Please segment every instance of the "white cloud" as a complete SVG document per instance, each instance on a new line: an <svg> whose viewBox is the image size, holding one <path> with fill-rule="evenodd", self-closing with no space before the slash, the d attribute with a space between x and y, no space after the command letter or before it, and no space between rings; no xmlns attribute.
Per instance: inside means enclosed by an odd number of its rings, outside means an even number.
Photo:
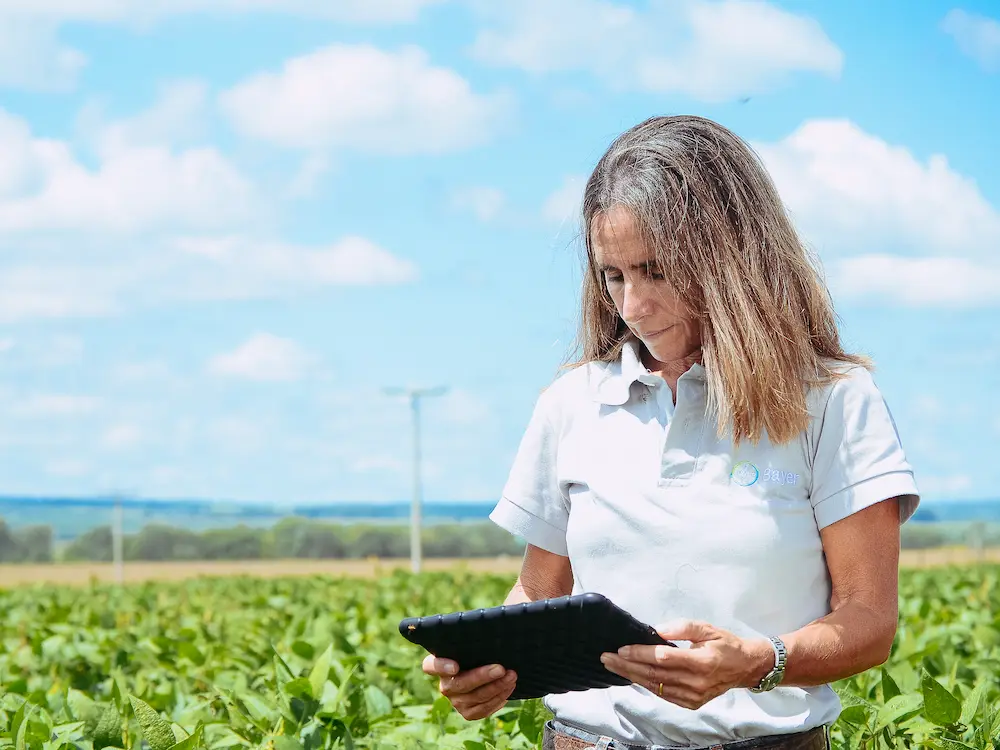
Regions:
<svg viewBox="0 0 1000 750"><path fill-rule="evenodd" d="M204 135L209 116L209 87L204 81L193 79L172 81L159 85L156 99L149 108L131 117L109 121L105 119L101 101L94 100L87 104L78 117L81 133L94 143L98 152L114 152L123 148L182 143L195 140Z"/></svg>
<svg viewBox="0 0 1000 750"><path fill-rule="evenodd" d="M291 180L287 192L290 197L295 198L308 197L313 195L320 180L330 169L330 159L327 154L320 152L310 152L304 157L299 168Z"/></svg>
<svg viewBox="0 0 1000 750"><path fill-rule="evenodd" d="M965 54L974 59L987 71L1000 71L1000 21L958 9L953 9L946 15L941 24L942 30L954 38L960 50Z"/></svg>
<svg viewBox="0 0 1000 750"><path fill-rule="evenodd" d="M95 412L101 405L101 399L91 396L85 396L69 394L35 394L26 397L11 405L11 411L17 415L31 417L75 417L87 415Z"/></svg>
<svg viewBox="0 0 1000 750"><path fill-rule="evenodd" d="M124 280L121 273L109 268L106 275L100 269L52 265L5 267L0 275L0 322L10 322L28 319L95 317L110 315L120 311L113 292Z"/></svg>
<svg viewBox="0 0 1000 750"><path fill-rule="evenodd" d="M830 278L830 285L835 295L857 300L872 300L880 304L892 304L906 306L932 306L969 307L995 305L1000 301L1000 266L977 264L966 259L942 257L916 258L882 255L868 255L839 261L835 267L837 272Z"/></svg>
<svg viewBox="0 0 1000 750"><path fill-rule="evenodd" d="M336 285L406 284L418 278L418 267L363 238L349 235L327 245L299 246L267 238L268 211L256 190L226 158L212 148L169 148L157 142L192 140L200 134L189 122L204 120L207 91L200 81L176 81L163 87L150 107L129 118L106 122L95 103L80 118L79 129L95 150L90 159L78 156L69 142L37 137L24 120L0 110L0 254L8 259L0 269L0 323L24 320L110 316L138 308L195 300L278 298ZM236 226L257 234L240 237L201 234L205 231L229 231Z"/></svg>
<svg viewBox="0 0 1000 750"><path fill-rule="evenodd" d="M123 450L131 448L142 442L145 436L142 430L135 425L129 424L118 424L110 427L104 431L101 437L101 443L103 447L113 450Z"/></svg>
<svg viewBox="0 0 1000 750"><path fill-rule="evenodd" d="M517 0L501 4L482 1L477 5L483 18L495 25L480 32L471 50L475 57L490 64L517 67L534 72L589 70L615 88L661 93L680 92L710 102L767 91L782 83L791 73L803 71L838 76L843 64L843 55L816 21L756 0L653 0L646 11L603 0L552 0L542 3L531 0Z"/></svg>
<svg viewBox="0 0 1000 750"><path fill-rule="evenodd" d="M311 248L276 242L270 243L235 237L205 237L180 239L175 244L177 249L190 258L197 259L197 264L187 267L178 288L193 296L217 298L269 297L328 286L402 284L414 281L418 275L417 267L410 261L397 257L363 237L348 236L327 247Z"/></svg>
<svg viewBox="0 0 1000 750"><path fill-rule="evenodd" d="M84 54L59 43L54 25L26 17L10 16L6 11L5 3L0 2L0 88L13 88L55 92L71 89L75 84L78 74L88 62Z"/></svg>
<svg viewBox="0 0 1000 750"><path fill-rule="evenodd" d="M170 16L198 13L245 13L264 12L358 23L388 23L414 21L422 9L441 3L447 0L338 0L326 3L309 0L146 0L142 4L131 0L0 0L0 17L29 18L51 22L74 21L144 23Z"/></svg>
<svg viewBox="0 0 1000 750"><path fill-rule="evenodd" d="M501 189L485 186L471 186L457 189L453 192L450 202L451 207L457 210L470 213L480 221L485 222L494 221L500 214L506 205L506 195Z"/></svg>
<svg viewBox="0 0 1000 750"><path fill-rule="evenodd" d="M755 144L804 240L817 249L830 269L830 286L838 298L907 306L971 307L993 305L1000 294L1000 269L995 258L1000 245L1000 213L983 196L975 182L952 169L944 155L935 153L922 162L904 147L888 143L846 120L808 120L781 142Z"/></svg>
<svg viewBox="0 0 1000 750"><path fill-rule="evenodd" d="M409 45L396 52L387 52L368 45L353 46L338 44L286 61L281 71L256 74L220 95L221 106L236 128L247 136L295 148L322 149L341 146L382 154L443 153L475 146L490 139L512 105L507 94L480 95L472 91L470 84L454 71L431 65L425 51Z"/></svg>
<svg viewBox="0 0 1000 750"><path fill-rule="evenodd" d="M557 224L573 223L579 220L582 200L587 177L578 175L570 175L565 178L559 187L546 197L542 207L542 216L546 221Z"/></svg>
<svg viewBox="0 0 1000 750"><path fill-rule="evenodd" d="M8 356L3 366L8 373L17 370L30 370L36 372L40 368L46 369L56 367L62 367L79 363L82 359L85 347L83 339L78 336L63 334L54 334L50 335L24 336L17 339L10 337L0 338L0 356L14 351L14 356Z"/></svg>
<svg viewBox="0 0 1000 750"><path fill-rule="evenodd" d="M59 259L40 260L29 266L9 266L0 271L0 323L32 319L57 319L112 316L130 310L195 301L265 299L290 297L330 287L357 285L365 286L406 284L417 280L420 271L412 261L397 256L362 237L347 236L329 245L312 247L238 236L192 236L179 238L151 240L140 250L125 254L121 248L109 255L105 243L79 240L74 254L94 259L90 264L68 263Z"/></svg>
<svg viewBox="0 0 1000 750"><path fill-rule="evenodd" d="M805 122L793 133L776 144L755 144L805 239L825 251L891 250L909 254L929 255L939 253L977 258L991 258L1000 244L1000 214L982 195L974 181L952 170L945 156L937 153L921 163L906 147L892 145L845 120L814 120Z"/></svg>
<svg viewBox="0 0 1000 750"><path fill-rule="evenodd" d="M296 342L267 333L258 333L231 352L219 354L208 362L208 372L217 375L266 382L290 382L300 380L314 361L313 357L305 352Z"/></svg>
<svg viewBox="0 0 1000 750"><path fill-rule="evenodd" d="M47 230L72 230L114 232L131 232L168 227L172 229L218 227L253 216L254 210L253 190L247 180L214 148L198 148L175 152L160 146L135 146L119 141L106 143L96 170L77 160L67 142L34 137L25 122L0 110L0 230L12 231Z"/></svg>
<svg viewBox="0 0 1000 750"><path fill-rule="evenodd" d="M335 0L331 3L312 0L146 0L139 2L132 0L0 0L0 88L6 87L48 91L61 91L75 87L80 73L87 64L86 55L59 40L60 26L65 23L111 24L136 28L147 28L166 17L197 14L232 14L263 13L308 17L337 22L375 25L413 22L424 8L440 4L448 0Z"/></svg>

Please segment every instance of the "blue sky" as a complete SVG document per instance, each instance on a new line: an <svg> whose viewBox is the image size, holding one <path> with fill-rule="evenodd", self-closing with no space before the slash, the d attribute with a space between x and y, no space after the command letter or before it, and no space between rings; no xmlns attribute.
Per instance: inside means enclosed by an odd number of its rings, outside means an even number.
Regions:
<svg viewBox="0 0 1000 750"><path fill-rule="evenodd" d="M692 113L714 118L749 140L764 158L804 238L821 256L850 349L870 354L926 499L996 497L999 484L1000 367L1000 8L993 2L840 2L485 0L0 0L0 494L88 495L122 489L143 497L190 497L279 502L406 500L410 490L410 425L407 405L382 395L382 385L449 385L449 394L424 404L425 497L442 500L492 500L500 491L535 399L567 355L575 328L581 252L573 215L587 173L616 134L652 114Z"/></svg>

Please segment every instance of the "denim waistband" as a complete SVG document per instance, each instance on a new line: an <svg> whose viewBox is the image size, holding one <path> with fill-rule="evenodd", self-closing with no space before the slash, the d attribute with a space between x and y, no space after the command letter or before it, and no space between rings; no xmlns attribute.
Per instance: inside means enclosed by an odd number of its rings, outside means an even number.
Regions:
<svg viewBox="0 0 1000 750"><path fill-rule="evenodd" d="M793 734L771 735L755 738L694 747L690 746L649 744L628 742L596 734L553 718L545 723L545 730L562 734L592 743L597 750L753 750L757 748L775 747L777 743L784 741L804 740L806 734L815 733L824 740L822 745L817 743L817 747L829 746L829 729L825 725Z"/></svg>

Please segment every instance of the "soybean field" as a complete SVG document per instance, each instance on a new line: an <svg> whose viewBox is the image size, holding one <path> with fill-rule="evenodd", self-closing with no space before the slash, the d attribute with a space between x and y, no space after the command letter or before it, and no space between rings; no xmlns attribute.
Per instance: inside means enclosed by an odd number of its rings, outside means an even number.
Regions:
<svg viewBox="0 0 1000 750"><path fill-rule="evenodd" d="M374 580L326 577L259 578L246 576L132 584L124 587L95 582L85 586L32 585L0 591L0 748L55 750L262 748L277 750L325 750L329 748L453 748L473 750L539 747L547 712L538 700L513 702L489 719L466 722L437 691L437 681L420 671L423 652L400 637L396 625L404 616L494 606L504 600L513 576L460 571L412 574L398 570ZM882 667L835 684L845 708L832 733L835 748L1000 748L1000 565L901 571L900 627L890 660Z"/></svg>

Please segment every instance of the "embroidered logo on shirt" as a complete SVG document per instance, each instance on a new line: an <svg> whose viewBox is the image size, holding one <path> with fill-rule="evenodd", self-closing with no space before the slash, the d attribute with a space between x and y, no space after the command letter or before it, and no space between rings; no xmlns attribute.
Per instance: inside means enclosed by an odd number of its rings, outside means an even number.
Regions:
<svg viewBox="0 0 1000 750"><path fill-rule="evenodd" d="M759 477L759 471L755 465L747 461L743 461L736 464L733 468L731 475L732 481L741 486L749 486L755 483Z"/></svg>
<svg viewBox="0 0 1000 750"><path fill-rule="evenodd" d="M731 475L731 480L736 484L742 486L749 486L759 481L779 484L796 485L801 475L791 472L784 471L767 467L762 474L755 465L747 461L742 461L734 465Z"/></svg>
<svg viewBox="0 0 1000 750"><path fill-rule="evenodd" d="M770 482L779 484L796 485L801 475L794 473L776 469L766 468L760 479L765 482Z"/></svg>

